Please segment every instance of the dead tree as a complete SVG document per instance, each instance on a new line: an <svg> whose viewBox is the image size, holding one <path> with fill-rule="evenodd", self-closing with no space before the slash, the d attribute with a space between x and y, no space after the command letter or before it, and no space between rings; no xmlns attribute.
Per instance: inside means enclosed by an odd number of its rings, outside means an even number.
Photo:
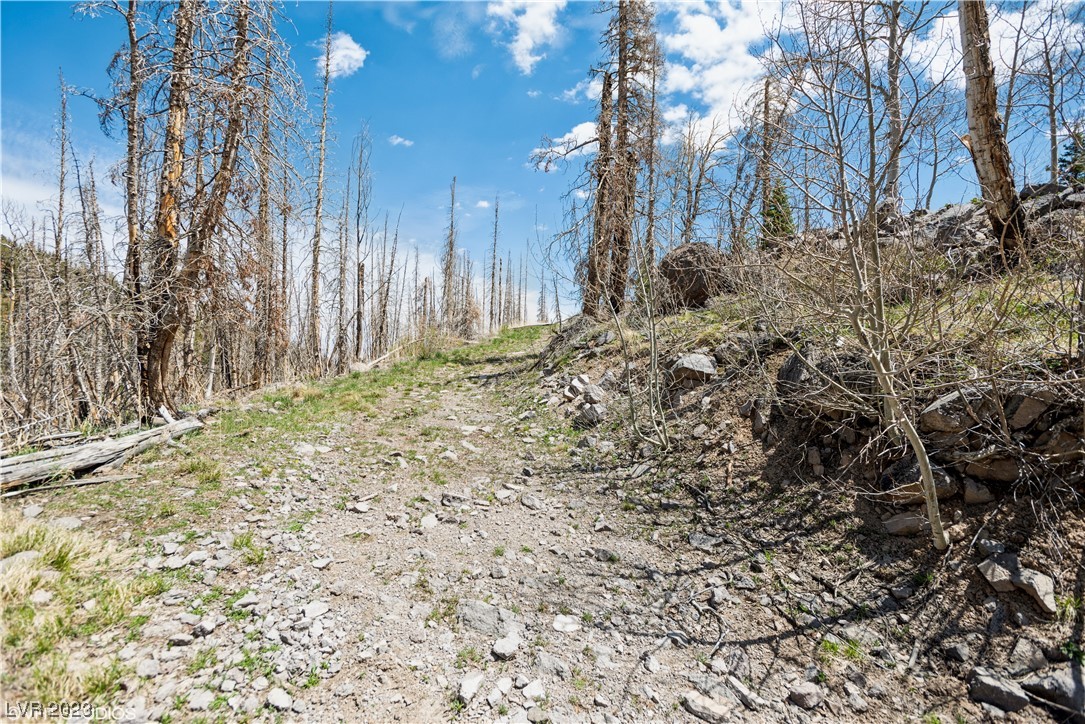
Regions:
<svg viewBox="0 0 1085 724"><path fill-rule="evenodd" d="M441 257L442 292L441 303L441 324L446 331L455 332L454 321L457 317L456 303L457 299L455 279L456 261L456 247L457 235L455 214L456 200L456 178L454 177L450 186L449 221Z"/></svg>
<svg viewBox="0 0 1085 724"><path fill-rule="evenodd" d="M323 215L328 109L331 73L332 11L332 5L329 1L321 76L322 82L322 105L319 135L317 182L316 188L314 228L311 247L310 302L308 324L308 350L311 364L318 370L322 369L320 329L320 292L321 280L320 259L323 225Z"/></svg>
<svg viewBox="0 0 1085 724"><path fill-rule="evenodd" d="M988 15L985 3L972 0L958 0L965 78L965 106L969 131L968 148L970 152L995 237L999 242L1004 266L1009 267L1019 262L1026 252L1027 228L1012 174L1010 154L1002 121L998 111L998 91L992 59Z"/></svg>

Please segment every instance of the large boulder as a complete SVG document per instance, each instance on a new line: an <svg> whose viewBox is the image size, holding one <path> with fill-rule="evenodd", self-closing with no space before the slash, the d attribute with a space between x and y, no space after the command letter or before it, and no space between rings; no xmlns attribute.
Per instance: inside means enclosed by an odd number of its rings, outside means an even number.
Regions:
<svg viewBox="0 0 1085 724"><path fill-rule="evenodd" d="M703 307L711 297L731 289L731 285L724 274L728 263L726 257L720 250L699 241L680 245L666 254L660 262L660 273L666 279L672 301L677 307Z"/></svg>

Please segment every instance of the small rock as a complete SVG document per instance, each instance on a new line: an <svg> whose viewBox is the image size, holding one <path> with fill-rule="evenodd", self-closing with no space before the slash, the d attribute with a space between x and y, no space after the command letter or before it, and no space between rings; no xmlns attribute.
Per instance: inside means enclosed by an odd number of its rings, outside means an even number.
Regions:
<svg viewBox="0 0 1085 724"><path fill-rule="evenodd" d="M212 616L204 616L195 626L193 630L193 634L198 637L205 637L213 633L217 626L218 622L216 618Z"/></svg>
<svg viewBox="0 0 1085 724"><path fill-rule="evenodd" d="M540 651L537 655L536 660L536 666L541 673L550 676L556 676L561 679L569 679L571 676L571 670L568 664L562 660L544 651Z"/></svg>
<svg viewBox="0 0 1085 724"><path fill-rule="evenodd" d="M565 633L571 633L581 630L581 625L577 618L569 615L557 615L554 620L553 627L557 631Z"/></svg>
<svg viewBox="0 0 1085 724"><path fill-rule="evenodd" d="M688 712L698 718L713 724L722 724L729 721L732 708L725 702L718 699L708 697L694 690L690 690L682 695L682 704Z"/></svg>
<svg viewBox="0 0 1085 724"><path fill-rule="evenodd" d="M589 428L597 426L605 419L607 412L607 407L601 403L586 403L581 406L577 415L574 421L575 425L580 428Z"/></svg>
<svg viewBox="0 0 1085 724"><path fill-rule="evenodd" d="M706 552L712 552L714 548L722 543L724 539L697 532L689 533L689 543L693 547Z"/></svg>
<svg viewBox="0 0 1085 724"><path fill-rule="evenodd" d="M985 555L993 555L1000 554L1005 552L1005 546L1000 542L984 538L977 541L977 548Z"/></svg>
<svg viewBox="0 0 1085 724"><path fill-rule="evenodd" d="M964 662L970 659L971 653L969 646L965 643L959 642L946 645L943 649L944 656L949 660L960 662Z"/></svg>
<svg viewBox="0 0 1085 724"><path fill-rule="evenodd" d="M893 516L883 523L888 533L895 536L910 536L930 531L930 524L926 517L915 511L907 511Z"/></svg>
<svg viewBox="0 0 1085 724"><path fill-rule="evenodd" d="M1018 712L1029 704L1028 696L1018 684L989 670L977 667L972 673L969 691L971 698L979 702L991 704L1009 712Z"/></svg>
<svg viewBox="0 0 1085 724"><path fill-rule="evenodd" d="M504 694L496 685L487 696L486 701L490 708L496 708L504 698Z"/></svg>
<svg viewBox="0 0 1085 724"><path fill-rule="evenodd" d="M541 510L544 506L541 500L532 494L524 493L521 497L521 502L523 506L531 510Z"/></svg>
<svg viewBox="0 0 1085 724"><path fill-rule="evenodd" d="M585 387L583 394L584 401L590 404L600 404L604 402L604 392L602 388L597 385L590 384Z"/></svg>
<svg viewBox="0 0 1085 724"><path fill-rule="evenodd" d="M469 704L477 694L485 677L484 672L478 671L474 671L464 676L460 683L458 691L458 699L465 704Z"/></svg>
<svg viewBox="0 0 1085 724"><path fill-rule="evenodd" d="M39 605L44 605L49 603L54 598L54 594L52 592L45 589L36 589L31 595L29 599L32 604Z"/></svg>
<svg viewBox="0 0 1085 724"><path fill-rule="evenodd" d="M326 603L321 601L315 601L317 602L312 602L303 607L303 614L305 618L314 620L324 615L330 610L330 606Z"/></svg>
<svg viewBox="0 0 1085 724"><path fill-rule="evenodd" d="M185 633L175 633L168 638L168 643L173 646L187 646L193 644L194 638L192 635Z"/></svg>
<svg viewBox="0 0 1085 724"><path fill-rule="evenodd" d="M188 709L192 711L204 711L208 709L214 700L215 695L212 691L200 688L189 692L188 699Z"/></svg>
<svg viewBox="0 0 1085 724"><path fill-rule="evenodd" d="M618 554L606 548L597 547L592 549L593 554L596 560L603 562L616 562L620 560L620 558Z"/></svg>
<svg viewBox="0 0 1085 724"><path fill-rule="evenodd" d="M461 602L457 609L460 622L466 627L488 636L501 637L507 636L511 632L519 627L514 613L506 609L497 607L481 601L469 601Z"/></svg>
<svg viewBox="0 0 1085 724"><path fill-rule="evenodd" d="M82 527L83 523L78 517L63 517L50 521L50 525L54 527L66 530L74 530Z"/></svg>
<svg viewBox="0 0 1085 724"><path fill-rule="evenodd" d="M495 642L492 648L492 652L495 657L500 660L508 660L515 657L521 642L518 632L512 630L509 634Z"/></svg>
<svg viewBox="0 0 1085 724"><path fill-rule="evenodd" d="M1009 670L1011 674L1018 676L1042 669L1047 666L1048 662L1041 649L1033 642L1022 637L1016 643L1011 651L1009 658Z"/></svg>
<svg viewBox="0 0 1085 724"><path fill-rule="evenodd" d="M1023 568L1013 580L1014 586L1028 593L1037 603L1044 612L1053 616L1058 610L1054 593L1054 582L1051 577L1034 570Z"/></svg>
<svg viewBox="0 0 1085 724"><path fill-rule="evenodd" d="M311 564L313 567L319 570L324 570L333 563L333 558L320 558L312 561Z"/></svg>
<svg viewBox="0 0 1085 724"><path fill-rule="evenodd" d="M914 589L910 586L904 585L894 586L890 588L890 594L897 600L905 600L911 597L914 593Z"/></svg>
<svg viewBox="0 0 1085 724"><path fill-rule="evenodd" d="M992 502L995 498L989 487L970 478L965 478L964 502L967 504L984 504Z"/></svg>
<svg viewBox="0 0 1085 724"><path fill-rule="evenodd" d="M977 565L977 569L994 589L999 592L1008 592L1014 590L1014 579L1015 573L1019 567L1016 556L1005 554L990 557Z"/></svg>
<svg viewBox="0 0 1085 724"><path fill-rule="evenodd" d="M597 693L594 697L593 702L594 705L601 708L606 708L611 706L611 702L605 695L601 693Z"/></svg>
<svg viewBox="0 0 1085 724"><path fill-rule="evenodd" d="M232 604L232 608L239 609L250 608L255 606L260 603L259 597L254 593L251 592L246 594Z"/></svg>
<svg viewBox="0 0 1085 724"><path fill-rule="evenodd" d="M22 510L22 514L24 518L33 519L39 516L44 510L42 506L35 504L25 506Z"/></svg>
<svg viewBox="0 0 1085 724"><path fill-rule="evenodd" d="M275 687L270 690L266 699L267 704L273 708L280 711L285 711L290 709L293 703L292 697L283 689L279 687Z"/></svg>
<svg viewBox="0 0 1085 724"><path fill-rule="evenodd" d="M688 354L679 358L670 369L672 378L677 384L686 381L703 382L716 376L716 366L714 358L701 354Z"/></svg>
<svg viewBox="0 0 1085 724"><path fill-rule="evenodd" d="M814 682L805 681L798 684L791 689L789 693L788 700L800 707L805 709L812 710L821 704L824 698L823 690Z"/></svg>
<svg viewBox="0 0 1085 724"><path fill-rule="evenodd" d="M420 520L420 528L423 530L430 530L435 528L440 524L435 514L429 513Z"/></svg>
<svg viewBox="0 0 1085 724"><path fill-rule="evenodd" d="M505 579L508 575L508 570L506 567L499 565L494 565L491 570L490 576L494 579Z"/></svg>
<svg viewBox="0 0 1085 724"><path fill-rule="evenodd" d="M142 678L154 678L158 676L160 671L159 662L151 657L140 661L136 667L136 675Z"/></svg>
<svg viewBox="0 0 1085 724"><path fill-rule="evenodd" d="M526 700L537 701L544 699L546 695L546 692L541 680L536 679L522 689L522 693Z"/></svg>

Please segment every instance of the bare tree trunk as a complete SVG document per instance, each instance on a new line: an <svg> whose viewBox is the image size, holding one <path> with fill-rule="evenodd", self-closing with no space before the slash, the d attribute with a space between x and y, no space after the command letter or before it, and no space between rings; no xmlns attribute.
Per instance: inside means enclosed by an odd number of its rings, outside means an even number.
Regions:
<svg viewBox="0 0 1085 724"><path fill-rule="evenodd" d="M615 120L615 174L618 184L616 198L617 218L612 231L610 268L606 289L607 302L610 309L620 311L624 305L632 242L632 228L635 200L636 178L636 156L631 145L632 118L631 99L631 87L634 81L633 52L632 2L628 0L619 0L617 29L618 57Z"/></svg>
<svg viewBox="0 0 1085 724"><path fill-rule="evenodd" d="M998 112L996 82L992 60L988 16L985 3L974 0L958 0L966 83L965 92L966 111L970 137L969 147L995 237L999 240L1004 266L1009 267L1019 262L1026 252L1027 229L1012 175L1010 155L1002 122Z"/></svg>
<svg viewBox="0 0 1085 724"><path fill-rule="evenodd" d="M322 111L319 137L318 168L315 205L315 217L311 256L310 301L308 328L308 348L310 359L309 363L318 371L322 369L320 327L320 257L323 226L323 210L328 112L328 103L330 91L331 64L332 5L329 1L322 71Z"/></svg>
<svg viewBox="0 0 1085 724"><path fill-rule="evenodd" d="M442 275L441 324L448 331L454 331L453 324L456 317L455 273L456 261L455 255L456 237L455 213L456 199L456 178L454 177L450 186L449 224L441 259Z"/></svg>
<svg viewBox="0 0 1085 724"><path fill-rule="evenodd" d="M613 181L612 146L612 75L604 70L603 75L599 116L597 122L597 135L599 148L595 163L595 193L593 231L587 255L582 305L582 314L593 318L599 315L599 303L603 293L603 286L606 275L606 261L609 257L612 231L611 185Z"/></svg>
<svg viewBox="0 0 1085 724"><path fill-rule="evenodd" d="M173 308L178 302L173 284L180 243L180 199L183 189L185 130L188 117L191 67L197 3L193 0L181 0L174 14L175 31L170 89L167 105L163 160L159 182L158 201L155 217L155 232L149 248L150 275L146 313L141 321L138 337L141 377L141 397L150 411L164 405L172 409L167 392L168 372L176 326L167 324L166 314L175 315Z"/></svg>
<svg viewBox="0 0 1085 724"><path fill-rule="evenodd" d="M498 237L499 209L499 197L495 197L494 210L494 221L491 258L490 290L489 307L489 321L488 328L490 332L494 331L497 318L497 289L498 273L497 269L498 263L497 251Z"/></svg>
<svg viewBox="0 0 1085 724"><path fill-rule="evenodd" d="M890 205L889 213L894 216L900 214L901 200L900 178L901 174L901 158L903 143L903 124L901 102L901 70L903 50L900 34L900 22L903 5L903 0L891 0L883 5L888 31L887 90L887 113L889 126L888 139L888 156L885 174L886 180L883 192L883 203Z"/></svg>
<svg viewBox="0 0 1085 724"><path fill-rule="evenodd" d="M348 366L347 351L347 274L348 264L347 239L349 232L350 177L348 176L346 191L344 195L338 230L337 314L337 320L335 350L336 367L337 373L341 374L345 372Z"/></svg>
<svg viewBox="0 0 1085 724"><path fill-rule="evenodd" d="M370 144L368 132L364 130L356 139L357 147L356 167L355 230L356 264L354 338L354 359L359 360L363 358L365 303L364 293L365 269L365 262L371 252L368 246L364 255L362 249L363 241L369 244L371 240L369 225L369 209L371 198L371 182L369 170L369 162Z"/></svg>
<svg viewBox="0 0 1085 724"><path fill-rule="evenodd" d="M261 128L258 154L259 194L256 224L257 264L257 313L252 372L252 385L259 387L265 384L270 374L271 341L273 332L273 321L274 253L271 235L271 147L271 127L268 78L265 74L263 91Z"/></svg>
<svg viewBox="0 0 1085 724"><path fill-rule="evenodd" d="M125 277L130 296L136 302L137 314L142 304L141 275L142 264L139 233L140 185L140 160L142 156L142 119L140 114L139 99L142 86L142 57L139 50L139 38L137 26L137 0L129 0L125 16L128 38L128 80L126 118L125 214L128 240L125 264Z"/></svg>
<svg viewBox="0 0 1085 724"><path fill-rule="evenodd" d="M289 219L291 211L289 200L290 187L289 178L289 169L284 165L282 170L281 203L280 212L281 216L280 265L280 275L277 304L275 305L276 349L277 361L282 367L279 374L285 374L291 336L290 328L291 324L289 312L290 301L289 284L291 269L289 250Z"/></svg>
<svg viewBox="0 0 1085 724"><path fill-rule="evenodd" d="M62 257L65 219L65 188L67 164L66 154L68 143L68 128L67 93L62 72L59 76L60 100L58 139L59 148L57 216L55 230L55 259L59 262Z"/></svg>

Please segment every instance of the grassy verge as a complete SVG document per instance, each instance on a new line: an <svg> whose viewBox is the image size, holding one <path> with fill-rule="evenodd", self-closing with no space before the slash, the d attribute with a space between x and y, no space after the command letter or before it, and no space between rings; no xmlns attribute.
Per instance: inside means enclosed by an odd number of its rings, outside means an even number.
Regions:
<svg viewBox="0 0 1085 724"><path fill-rule="evenodd" d="M2 687L10 697L45 701L108 701L118 690L125 670L118 660L96 661L76 658L69 650L73 639L84 640L96 634L104 638L121 636L140 621L131 614L134 605L147 596L162 592L161 579L132 575L130 554L114 549L93 534L50 527L7 512L3 517L0 533L0 559L22 553L24 558L0 574L0 638L3 650Z"/></svg>

